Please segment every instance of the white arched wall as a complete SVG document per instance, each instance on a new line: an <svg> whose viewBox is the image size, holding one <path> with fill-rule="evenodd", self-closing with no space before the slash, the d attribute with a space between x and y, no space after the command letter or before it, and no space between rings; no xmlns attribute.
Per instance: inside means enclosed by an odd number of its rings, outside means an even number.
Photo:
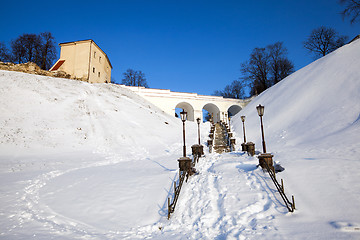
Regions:
<svg viewBox="0 0 360 240"><path fill-rule="evenodd" d="M186 113L187 111L187 120L192 121L194 121L195 117L194 119L194 109L192 105L186 102L181 102L177 104L175 108L180 108L184 110Z"/></svg>
<svg viewBox="0 0 360 240"><path fill-rule="evenodd" d="M213 117L214 122L218 122L220 119L220 112L219 108L214 104L212 103L208 103L204 105L202 109L204 109L210 113Z"/></svg>
<svg viewBox="0 0 360 240"><path fill-rule="evenodd" d="M224 98L220 96L213 96L199 95L195 93L191 93L173 92L169 90L163 89L151 89L142 87L138 87L126 86L122 85L120 86L131 90L152 103L165 112L173 116L174 116L175 112L175 108L181 108L188 112L188 120L193 121L197 118L203 119L202 109L205 109L211 113L212 112L219 113L214 115L214 120L217 121L223 120L224 122L229 112L235 114L241 109L247 105L253 98L245 99L246 100L238 99L232 99ZM233 107L235 105L239 106L239 108Z"/></svg>

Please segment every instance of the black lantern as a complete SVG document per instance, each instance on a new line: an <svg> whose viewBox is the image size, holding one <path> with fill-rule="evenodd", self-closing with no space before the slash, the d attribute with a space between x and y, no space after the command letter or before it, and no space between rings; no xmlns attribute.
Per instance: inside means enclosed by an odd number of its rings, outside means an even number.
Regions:
<svg viewBox="0 0 360 240"><path fill-rule="evenodd" d="M185 112L184 109L181 113L180 111L180 116L182 121L185 122L187 119L187 112Z"/></svg>
<svg viewBox="0 0 360 240"><path fill-rule="evenodd" d="M261 118L264 114L264 105L263 107L260 103L256 108L258 112L258 114Z"/></svg>

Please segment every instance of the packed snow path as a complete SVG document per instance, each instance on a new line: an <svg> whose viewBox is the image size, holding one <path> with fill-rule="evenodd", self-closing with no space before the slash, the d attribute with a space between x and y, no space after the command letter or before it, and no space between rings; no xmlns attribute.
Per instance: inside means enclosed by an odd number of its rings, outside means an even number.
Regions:
<svg viewBox="0 0 360 240"><path fill-rule="evenodd" d="M287 210L281 202L267 174L257 167L258 162L257 158L247 156L245 153L233 152L232 153L216 154L211 154L204 158L200 158L199 162L196 167L199 173L191 177L187 183L183 185L177 207L169 222L163 221L162 231L161 236L173 239L187 238L194 239L236 239L271 238L282 239L281 235L277 229L274 219L276 214L287 214Z"/></svg>

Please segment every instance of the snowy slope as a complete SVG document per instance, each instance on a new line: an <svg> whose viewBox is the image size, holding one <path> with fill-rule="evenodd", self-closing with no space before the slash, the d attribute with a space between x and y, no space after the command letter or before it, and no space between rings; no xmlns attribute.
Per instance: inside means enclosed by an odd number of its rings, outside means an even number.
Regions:
<svg viewBox="0 0 360 240"><path fill-rule="evenodd" d="M360 239L360 231L354 230L360 226L360 185L359 181L360 177L360 120L360 41L358 40L345 46L298 71L266 91L255 99L238 115L234 117L234 128L239 141L242 142L242 129L240 115L246 115L246 124L247 140L255 142L257 150L262 151L261 143L260 122L256 109L257 105L261 104L265 106L265 113L263 118L265 127L265 136L267 151L275 154L274 160L280 162L286 170L278 176L284 178L289 192L295 194L298 210L296 216L279 220L286 230L286 234L298 239L340 239L344 238L355 239ZM347 234L336 237L342 231L347 231Z"/></svg>
<svg viewBox="0 0 360 240"><path fill-rule="evenodd" d="M2 130L5 137L1 142L3 151L12 146L18 146L33 152L45 147L47 152L59 148L70 150L92 146L98 148L113 148L119 145L125 145L130 149L137 144L144 148L151 143L137 141L142 140L135 136L146 128L155 137L151 140L161 143L161 134L154 134L159 131L164 132L173 130L172 126L178 124L174 118L169 118L158 109L144 100L117 85L89 84L84 82L50 78L20 73L1 71L1 92L2 120L4 124ZM163 120L163 124L155 128L149 127Z"/></svg>
<svg viewBox="0 0 360 240"><path fill-rule="evenodd" d="M1 108L0 151L0 174L1 182L0 211L1 236L12 239L16 236L26 239L34 233L39 238L48 239L49 236L67 236L70 240L78 235L87 236L84 229L95 229L96 233L123 231L140 225L153 224L164 214L163 205L168 195L168 190L177 172L177 160L182 154L182 124L180 120L166 114L134 93L117 85L93 84L77 81L39 76L14 72L0 71L0 104ZM197 141L196 123L188 123L187 128L190 145ZM204 124L204 135L208 130L209 124Z"/></svg>

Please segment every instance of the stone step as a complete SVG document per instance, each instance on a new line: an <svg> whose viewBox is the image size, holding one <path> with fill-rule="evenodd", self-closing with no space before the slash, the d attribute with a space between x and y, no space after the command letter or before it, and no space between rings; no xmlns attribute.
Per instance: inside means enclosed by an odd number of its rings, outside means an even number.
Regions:
<svg viewBox="0 0 360 240"><path fill-rule="evenodd" d="M213 147L215 152L218 153L229 152L230 150L229 146L227 144L226 131L218 122L215 126L215 134L214 147Z"/></svg>

